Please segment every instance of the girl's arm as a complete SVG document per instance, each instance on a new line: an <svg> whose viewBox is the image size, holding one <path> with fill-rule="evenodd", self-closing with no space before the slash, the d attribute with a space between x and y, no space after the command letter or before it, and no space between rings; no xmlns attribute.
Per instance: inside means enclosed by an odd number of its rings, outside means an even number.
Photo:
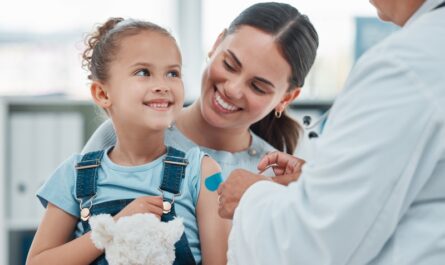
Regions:
<svg viewBox="0 0 445 265"><path fill-rule="evenodd" d="M90 238L90 232L78 238L71 240L78 220L77 218L65 212L49 202L42 221L39 226L28 254L27 261L27 265L42 264L48 265L55 264L63 264L67 265L82 264L89 264L104 252L95 247Z"/></svg>
<svg viewBox="0 0 445 265"><path fill-rule="evenodd" d="M221 172L219 165L214 160L209 157L205 156L202 161L201 180L201 186L196 211L201 245L202 259L202 265L210 264L212 265L227 264L227 252L228 236L231 226L231 222L227 220L220 218L218 214L218 196L216 192L212 192L207 189L205 185L205 179L214 174Z"/></svg>
<svg viewBox="0 0 445 265"><path fill-rule="evenodd" d="M43 264L47 265L56 264L72 265L79 264L89 264L104 252L96 248L91 240L90 236L91 231L78 238L71 240L73 232L78 221L77 218L67 213L49 202L45 214L34 238L27 260L27 265L39 264ZM117 214L114 218L116 220L124 216L129 216L138 213L151 213L160 218L163 210L162 205L162 197L158 196L142 196L134 200Z"/></svg>

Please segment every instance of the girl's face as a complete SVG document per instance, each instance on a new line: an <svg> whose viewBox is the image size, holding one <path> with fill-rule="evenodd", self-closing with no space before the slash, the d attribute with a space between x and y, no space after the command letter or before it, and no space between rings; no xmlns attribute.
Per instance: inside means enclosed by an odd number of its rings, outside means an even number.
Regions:
<svg viewBox="0 0 445 265"><path fill-rule="evenodd" d="M157 32L144 31L135 35L125 37L120 41L119 50L114 59L110 64L109 73L109 80L104 84L110 105L106 107L115 125L120 124L128 128L144 127L154 130L163 130L171 124L183 106L184 94L183 83L181 77L181 56L175 41L169 37Z"/></svg>
<svg viewBox="0 0 445 265"><path fill-rule="evenodd" d="M210 54L210 61L203 74L201 100L201 112L204 119L213 126L220 128L239 128L244 129L263 118L276 107L280 104L287 104L298 94L294 92L294 96L287 92L291 70L290 66L282 55L274 41L274 37L264 32L249 26L242 26L235 32L226 36L220 35Z"/></svg>

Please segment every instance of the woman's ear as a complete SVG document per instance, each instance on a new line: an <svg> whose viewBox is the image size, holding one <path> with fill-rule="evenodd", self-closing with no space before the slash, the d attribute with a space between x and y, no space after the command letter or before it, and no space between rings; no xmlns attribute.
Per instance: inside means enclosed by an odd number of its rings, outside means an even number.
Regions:
<svg viewBox="0 0 445 265"><path fill-rule="evenodd" d="M285 94L280 102L275 109L277 110L275 111L281 112L296 98L298 97L301 91L301 87L297 87L293 89Z"/></svg>
<svg viewBox="0 0 445 265"><path fill-rule="evenodd" d="M97 105L105 109L110 107L111 105L111 101L105 88L103 84L97 81L93 81L90 88L91 94L94 101Z"/></svg>
<svg viewBox="0 0 445 265"><path fill-rule="evenodd" d="M224 29L218 36L210 51L208 53L208 57L210 58L221 43L223 41L227 34L227 29Z"/></svg>
<svg viewBox="0 0 445 265"><path fill-rule="evenodd" d="M285 106L289 105L292 101L300 95L301 89L300 87L297 87L291 90L292 91L286 92L286 93L283 97L280 103L280 104L284 104Z"/></svg>

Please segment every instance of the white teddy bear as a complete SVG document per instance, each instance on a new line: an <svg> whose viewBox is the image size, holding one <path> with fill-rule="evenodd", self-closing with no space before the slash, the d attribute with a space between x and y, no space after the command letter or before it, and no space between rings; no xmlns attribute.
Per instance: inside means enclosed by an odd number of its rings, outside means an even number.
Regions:
<svg viewBox="0 0 445 265"><path fill-rule="evenodd" d="M92 230L91 238L96 247L100 249L105 249L105 255L109 265L170 265L174 262L175 256L175 249L174 244L180 239L184 229L182 218L177 218L167 223L161 221L152 214L137 214L130 216L122 217L115 222L113 218L107 214L102 214L91 217L89 222Z"/></svg>

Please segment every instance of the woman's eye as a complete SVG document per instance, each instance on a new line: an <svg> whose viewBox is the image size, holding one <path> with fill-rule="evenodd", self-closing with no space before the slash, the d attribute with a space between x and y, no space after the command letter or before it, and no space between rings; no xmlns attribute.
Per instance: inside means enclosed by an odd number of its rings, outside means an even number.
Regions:
<svg viewBox="0 0 445 265"><path fill-rule="evenodd" d="M254 91L260 94L266 94L265 90L264 90L259 87L254 83L252 83L252 87Z"/></svg>
<svg viewBox="0 0 445 265"><path fill-rule="evenodd" d="M178 71L170 71L167 73L167 77L178 78L180 77L180 72Z"/></svg>
<svg viewBox="0 0 445 265"><path fill-rule="evenodd" d="M233 72L235 71L235 68L230 65L226 60L223 60L223 63L225 67L228 71Z"/></svg>
<svg viewBox="0 0 445 265"><path fill-rule="evenodd" d="M135 74L137 76L150 76L151 74L149 70L147 69L140 69L142 70L138 70Z"/></svg>

